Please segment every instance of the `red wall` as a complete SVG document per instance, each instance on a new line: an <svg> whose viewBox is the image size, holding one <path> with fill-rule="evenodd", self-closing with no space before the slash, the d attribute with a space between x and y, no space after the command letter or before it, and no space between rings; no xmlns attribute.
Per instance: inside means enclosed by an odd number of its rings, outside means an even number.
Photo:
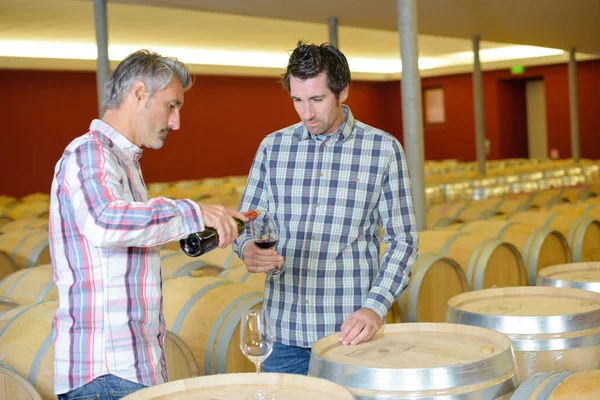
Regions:
<svg viewBox="0 0 600 400"><path fill-rule="evenodd" d="M491 141L489 159L527 156L527 134L525 104L525 79L543 79L545 83L548 149L559 149L561 159L571 157L568 73L566 64L555 65L525 68L525 72L520 75L511 75L510 70L488 71L483 73L484 112L486 137ZM472 74L462 74L449 76L422 79L422 87L444 86L446 113L446 123L442 126L424 125L425 139L425 158L432 159L456 158L466 161L476 159L473 108ZM579 116L580 144L581 157L600 160L600 147L596 143L600 134L600 120L597 116L600 105L600 60L578 62L577 69Z"/></svg>
<svg viewBox="0 0 600 400"><path fill-rule="evenodd" d="M181 130L169 136L164 147L157 151L146 149L141 160L146 183L242 174L247 173L260 140L268 133L299 121L289 97L275 78L197 76L194 87L185 96ZM74 138L84 133L97 112L95 74L90 72L24 71L0 70L0 88L5 104L0 110L0 120L3 124L3 139L0 148L0 194L21 196L34 192L49 192L54 166L66 145ZM484 72L485 131L492 144L489 158L526 157L527 151L524 79L542 77L546 84L548 147L559 149L562 158L570 157L568 81L566 65L526 68L525 74L514 77L507 71ZM424 125L425 155L427 159L455 158L465 160L475 160L472 84L470 74L422 79L422 87L444 86L447 122L442 125ZM402 140L400 82L353 82L348 103L356 117L366 123L386 130ZM600 147L594 143L600 131L600 121L596 115L600 109L600 61L578 63L581 157L600 159Z"/></svg>

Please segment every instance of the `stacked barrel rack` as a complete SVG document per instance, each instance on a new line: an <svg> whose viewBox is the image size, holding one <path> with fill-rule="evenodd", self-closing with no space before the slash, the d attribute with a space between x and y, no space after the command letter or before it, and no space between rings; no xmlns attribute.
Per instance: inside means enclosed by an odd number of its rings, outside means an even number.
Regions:
<svg viewBox="0 0 600 400"><path fill-rule="evenodd" d="M427 163L427 230L420 231L419 256L406 291L392 305L384 327L375 339L362 345L357 353L335 345L335 334L314 345L310 376L328 379L341 386L320 386L307 378L305 390L325 390L333 398L345 398L344 386L358 398L416 398L463 395L467 398L534 398L543 392L549 399L556 390L578 390L580 400L600 393L600 266L600 208L600 165L587 159L575 166L570 160L536 162L528 160L488 161L486 178L476 177L476 164L451 161ZM261 306L265 275L247 273L242 261L229 248L216 250L198 258L185 257L176 241L162 246L164 309L168 332L165 344L171 381L204 375L227 374L233 384L247 382L254 367L238 350L240 312ZM56 399L52 392L52 343L51 322L59 297L53 283L48 246L48 194L37 193L18 199L0 195L0 371L7 399ZM150 195L192 199L237 208L247 176L229 177L149 184ZM184 386L163 386L153 392L175 398L186 390L202 390L216 381L192 381ZM290 384L280 376L275 384L265 377L265 386ZM364 376L360 379L337 379L340 368L349 376ZM434 376L443 369L448 378L442 382ZM380 377L392 373L389 382ZM381 241L382 254L387 245Z"/></svg>

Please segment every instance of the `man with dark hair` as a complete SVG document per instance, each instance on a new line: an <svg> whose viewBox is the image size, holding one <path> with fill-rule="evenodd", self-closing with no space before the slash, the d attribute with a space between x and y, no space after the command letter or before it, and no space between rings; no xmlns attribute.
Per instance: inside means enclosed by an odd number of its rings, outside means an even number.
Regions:
<svg viewBox="0 0 600 400"><path fill-rule="evenodd" d="M49 235L53 274L60 300L53 322L54 340L54 390L60 400L83 399L105 399L116 400L144 387L166 382L167 376L164 342L166 327L162 309L162 280L158 245L177 240L208 226L218 228L220 248L229 245L237 235L237 226L232 217L248 220L243 214L223 206L198 203L188 199L174 200L161 197L150 199L142 176L139 162L143 147L160 149L170 131L180 128L180 111L184 101L184 91L193 85L188 68L176 59L164 57L152 52L141 50L126 57L109 76L104 86L103 117L92 121L88 132L72 141L66 148L56 166L51 192Z"/></svg>
<svg viewBox="0 0 600 400"><path fill-rule="evenodd" d="M283 85L290 94L301 122L270 134L261 143L254 159L240 206L244 209L263 209L272 215L278 227L279 239L276 249L260 249L245 232L234 243L234 249L245 262L247 270L254 273L270 271L284 263L280 274L266 274L263 308L269 312L275 335L274 351L263 364L265 371L307 374L312 344L326 335L340 331L340 342L345 345L357 344L371 339L380 328L391 305L408 284L412 266L417 256L418 243L409 176L402 148L397 139L387 133L354 119L349 107L343 104L347 100L351 79L350 70L345 56L331 44L316 45L299 42L289 59L287 70L283 76ZM385 253L380 257L380 239L387 243ZM380 225L385 235L380 238Z"/></svg>

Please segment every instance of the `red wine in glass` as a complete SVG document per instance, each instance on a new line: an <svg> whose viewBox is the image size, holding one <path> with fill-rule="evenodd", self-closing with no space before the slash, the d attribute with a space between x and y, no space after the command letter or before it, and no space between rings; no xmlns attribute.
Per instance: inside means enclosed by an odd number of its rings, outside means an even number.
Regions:
<svg viewBox="0 0 600 400"><path fill-rule="evenodd" d="M268 238L266 239L259 239L254 241L254 242L257 246L261 248L266 249L274 247L277 243L278 242L276 239Z"/></svg>

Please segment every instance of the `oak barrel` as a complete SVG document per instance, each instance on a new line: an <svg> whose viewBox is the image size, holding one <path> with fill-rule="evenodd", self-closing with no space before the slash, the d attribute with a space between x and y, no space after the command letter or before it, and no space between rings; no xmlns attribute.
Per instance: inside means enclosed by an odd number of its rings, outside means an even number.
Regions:
<svg viewBox="0 0 600 400"><path fill-rule="evenodd" d="M522 212L511 215L508 219L511 221L534 226L541 226L545 228L556 230L565 236L572 252L574 262L595 261L600 260L600 222L595 219L582 216L571 215L554 212Z"/></svg>
<svg viewBox="0 0 600 400"><path fill-rule="evenodd" d="M494 329L508 336L512 342L521 378L521 380L539 372L567 370L583 370L600 368L600 294L579 289L538 287L488 289L460 294L449 300L446 321L450 323L457 323Z"/></svg>
<svg viewBox="0 0 600 400"><path fill-rule="evenodd" d="M160 252L161 258L161 267L163 279L178 277L191 276L194 271L195 276L218 276L223 270L223 268L209 264L194 257L189 257L181 251L175 251L162 249Z"/></svg>
<svg viewBox="0 0 600 400"><path fill-rule="evenodd" d="M10 365L32 384L44 400L55 400L56 397L53 392L53 347L52 320L58 304L57 300L48 302L19 306L0 314L0 359Z"/></svg>
<svg viewBox="0 0 600 400"><path fill-rule="evenodd" d="M485 237L484 235L468 234L451 230L439 230L435 231L419 231L419 251L424 252L429 252L448 257L456 261L462 268L472 290L492 287L517 286L525 285L527 281L526 273L521 255L515 246L507 242Z"/></svg>
<svg viewBox="0 0 600 400"><path fill-rule="evenodd" d="M13 368L7 364L0 362L0 399L7 400L42 400L42 398L32 385L20 374Z"/></svg>
<svg viewBox="0 0 600 400"><path fill-rule="evenodd" d="M0 233L4 233L13 231L24 230L48 230L49 219L31 218L22 218L5 224L2 226L0 226Z"/></svg>
<svg viewBox="0 0 600 400"><path fill-rule="evenodd" d="M567 263L572 260L572 255L566 239L560 232L541 227L535 227L508 221L476 221L462 225L457 229L461 232L470 233L485 238L492 238L513 244L521 253L527 274L529 285L535 285L538 271L547 266Z"/></svg>
<svg viewBox="0 0 600 400"><path fill-rule="evenodd" d="M258 375L254 373L232 373L198 377L172 382L143 389L126 396L121 400L161 400L165 399L174 400L214 400L218 399L229 400L234 400L250 398L256 393L259 387L267 395L274 395L279 400L354 400L353 396L346 388L326 380L313 377L295 374L265 373Z"/></svg>
<svg viewBox="0 0 600 400"><path fill-rule="evenodd" d="M600 293L600 262L588 262L584 263L576 263L559 265L545 268L538 274L537 286L567 287L587 290Z"/></svg>
<svg viewBox="0 0 600 400"><path fill-rule="evenodd" d="M0 360L9 364L29 381L37 390L44 400L55 400L57 396L53 395L53 345L52 322L58 304L57 300L16 307L0 315ZM194 360L188 347L174 335L167 332L165 339L165 348L169 380L188 378L199 374L197 367L193 364ZM173 369L173 377L169 376Z"/></svg>
<svg viewBox="0 0 600 400"><path fill-rule="evenodd" d="M4 251L0 250L0 279L2 279L8 276L14 272L15 272L15 267L12 258L8 252L8 254Z"/></svg>
<svg viewBox="0 0 600 400"><path fill-rule="evenodd" d="M167 364L168 377L169 381L172 381L194 377L200 375L196 361L189 347L176 335L172 331L167 331L165 337L164 346Z"/></svg>
<svg viewBox="0 0 600 400"><path fill-rule="evenodd" d="M516 387L518 382L517 368L510 341L507 337L492 330L446 323L407 323L386 325L369 341L352 346L339 343L339 333L329 335L316 342L312 348L309 369L309 375L327 379L346 387L359 399L435 399L458 398L467 400L476 399L507 399Z"/></svg>
<svg viewBox="0 0 600 400"><path fill-rule="evenodd" d="M540 373L533 376L524 381L514 393L510 400L596 400L600 399L600 371L572 371L550 372Z"/></svg>
<svg viewBox="0 0 600 400"><path fill-rule="evenodd" d="M21 305L58 299L58 293L56 285L54 284L51 265L43 265L35 267L23 269L15 272L0 281L0 296L4 296Z"/></svg>
<svg viewBox="0 0 600 400"><path fill-rule="evenodd" d="M231 281L241 283L247 285L253 289L259 291L264 292L264 290L266 275L265 273L252 273L248 271L244 265L225 268L219 275L220 278ZM192 276L195 276L195 273L192 273Z"/></svg>
<svg viewBox="0 0 600 400"><path fill-rule="evenodd" d="M37 265L51 264L49 248L48 230L38 230L22 230L5 233L0 236L0 250L11 256L15 269L31 268Z"/></svg>
<svg viewBox="0 0 600 400"><path fill-rule="evenodd" d="M197 362L201 375L206 375L218 373L249 372L255 370L254 365L248 361L239 348L239 325L241 313L262 306L263 292L253 291L250 287L215 277L201 277L192 279L185 277L166 279L163 284L164 305L163 309L168 329L180 337L190 348Z"/></svg>
<svg viewBox="0 0 600 400"><path fill-rule="evenodd" d="M231 246L227 246L226 248L220 248L218 247L194 259L198 260L210 265L223 268L228 268L233 266L244 265L242 261L233 250ZM184 254L181 249L179 241L173 241L162 246L162 249L175 251Z"/></svg>
<svg viewBox="0 0 600 400"><path fill-rule="evenodd" d="M18 304L13 301L12 300L5 297L0 297L0 313L4 312L18 306Z"/></svg>
<svg viewBox="0 0 600 400"><path fill-rule="evenodd" d="M394 302L386 319L388 323L407 322L444 322L445 312L447 301L454 296L469 290L469 286L465 275L462 269L454 260L431 253L420 254L412 269L412 274L407 288Z"/></svg>

